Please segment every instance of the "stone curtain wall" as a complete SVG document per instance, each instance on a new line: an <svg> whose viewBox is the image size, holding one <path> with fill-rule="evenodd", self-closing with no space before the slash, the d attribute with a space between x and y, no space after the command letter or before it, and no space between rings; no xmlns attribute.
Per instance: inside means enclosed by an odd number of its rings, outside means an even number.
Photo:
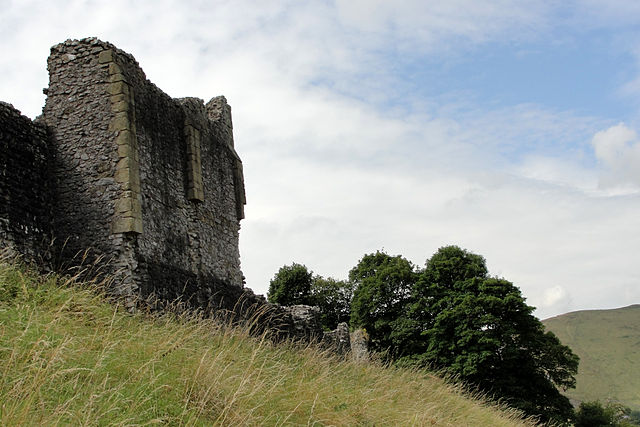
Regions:
<svg viewBox="0 0 640 427"><path fill-rule="evenodd" d="M243 278L240 268L238 243L239 225L245 201L241 162L234 149L230 108L223 97L214 98L207 104L196 98L172 99L149 81L133 57L110 44L94 39L68 41L52 48L48 63L50 82L43 118L51 130L56 149L55 175L58 183L55 229L58 242L64 242L63 259L69 259L76 253L90 249L90 259L100 257L109 262L108 272L118 272L119 292L126 295L148 295L152 293L169 300L181 297L202 306L225 299L229 305L242 292Z"/></svg>
<svg viewBox="0 0 640 427"><path fill-rule="evenodd" d="M50 163L52 154L45 127L34 123L9 104L0 102L0 249L7 248L11 251L35 260L44 259L51 241L50 227L52 211L52 197L53 186L50 177Z"/></svg>

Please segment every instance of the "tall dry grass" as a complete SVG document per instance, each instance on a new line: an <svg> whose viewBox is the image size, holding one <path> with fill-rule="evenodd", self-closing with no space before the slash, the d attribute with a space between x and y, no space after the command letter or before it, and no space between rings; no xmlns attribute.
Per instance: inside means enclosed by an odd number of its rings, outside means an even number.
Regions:
<svg viewBox="0 0 640 427"><path fill-rule="evenodd" d="M62 277L51 274L43 276L15 260L1 259L0 267L0 425L146 425L157 424L199 426L219 425L228 426L244 425L371 426L397 425L500 426L533 425L520 419L515 412L498 408L479 399L467 396L458 388L427 372L386 367L379 363L358 364L340 359L315 347L287 343L276 345L265 336L250 336L248 329L201 317L184 311L154 315L142 313L130 314L120 306L105 299L98 284L80 284L72 277Z"/></svg>

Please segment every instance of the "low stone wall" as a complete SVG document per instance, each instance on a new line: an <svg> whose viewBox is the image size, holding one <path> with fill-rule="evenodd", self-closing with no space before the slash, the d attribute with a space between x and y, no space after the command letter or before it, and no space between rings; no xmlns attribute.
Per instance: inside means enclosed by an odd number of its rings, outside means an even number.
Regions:
<svg viewBox="0 0 640 427"><path fill-rule="evenodd" d="M324 333L323 340L324 345L335 350L339 354L348 354L351 350L352 343L351 342L348 324L343 322L338 324L336 330Z"/></svg>

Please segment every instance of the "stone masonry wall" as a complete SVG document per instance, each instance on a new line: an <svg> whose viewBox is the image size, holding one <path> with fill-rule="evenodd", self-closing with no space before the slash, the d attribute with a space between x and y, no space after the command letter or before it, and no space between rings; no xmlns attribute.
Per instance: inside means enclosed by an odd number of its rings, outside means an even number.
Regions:
<svg viewBox="0 0 640 427"><path fill-rule="evenodd" d="M50 130L55 150L54 178L56 182L55 212L53 226L59 259L71 265L81 263L91 264L99 258L106 263L105 273L122 272L115 282L118 294L135 295L138 285L132 280L130 272L135 266L131 248L135 245L133 237L123 233L112 233L116 204L123 192L121 184L116 181L116 170L119 158L114 133L111 129L112 111L109 89L109 69L99 64L99 55L105 48L95 39L91 42L68 41L53 47L47 63L50 79L45 106L43 110L43 119Z"/></svg>
<svg viewBox="0 0 640 427"><path fill-rule="evenodd" d="M48 62L50 81L43 116L52 133L56 149L55 173L57 182L55 231L64 259L69 259L76 253L88 250L90 260L100 257L110 262L109 273L119 272L118 289L121 294L146 296L152 293L164 299L188 298L200 306L215 303L216 299L238 297L229 287L242 288L243 280L240 268L238 244L239 220L243 217L244 191L241 162L234 149L230 109L223 97L214 98L207 104L196 98L172 99L149 81L133 57L109 44L93 38L68 42L53 46Z"/></svg>
<svg viewBox="0 0 640 427"><path fill-rule="evenodd" d="M43 258L51 241L50 226L52 210L52 194L53 186L50 177L51 149L44 126L34 123L9 104L0 102L0 249L7 248L11 251L35 260Z"/></svg>

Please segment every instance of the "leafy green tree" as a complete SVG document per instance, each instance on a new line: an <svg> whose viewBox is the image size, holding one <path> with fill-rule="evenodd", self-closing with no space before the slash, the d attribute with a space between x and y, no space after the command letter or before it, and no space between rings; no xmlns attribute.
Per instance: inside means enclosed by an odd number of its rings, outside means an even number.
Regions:
<svg viewBox="0 0 640 427"><path fill-rule="evenodd" d="M417 276L414 267L411 262L400 256L392 256L380 251L365 255L349 273L349 280L354 284L354 292L351 307L351 327L364 327L370 338L370 347L374 350L381 351L399 348L394 345L393 337L397 328L403 324L402 316L410 296L410 292Z"/></svg>
<svg viewBox="0 0 640 427"><path fill-rule="evenodd" d="M313 279L311 287L311 298L312 304L320 308L321 316L321 323L325 329L334 330L340 322L349 322L350 314L350 306L353 293L353 286L351 282L342 280L336 280L332 278L323 278L318 276Z"/></svg>
<svg viewBox="0 0 640 427"><path fill-rule="evenodd" d="M413 288L405 320L413 329L406 328L404 336L396 342L411 342L411 350L400 359L400 363L436 367L481 390L503 400L530 415L538 416L542 422L568 423L574 411L568 399L561 394L556 387L573 388L579 359L550 332L545 332L543 324L532 314L534 308L527 305L518 288L506 280L488 277L484 258L455 246L448 246L441 249L427 261L426 268Z"/></svg>
<svg viewBox="0 0 640 427"><path fill-rule="evenodd" d="M299 304L312 304L311 289L313 278L313 273L308 270L306 266L294 263L290 266L282 266L270 282L267 298L269 302L287 306Z"/></svg>
<svg viewBox="0 0 640 427"><path fill-rule="evenodd" d="M597 401L592 402L582 402L576 412L575 427L590 427L613 426L613 421L610 415L605 410L601 403Z"/></svg>
<svg viewBox="0 0 640 427"><path fill-rule="evenodd" d="M626 426L634 425L632 419L624 420L625 416L630 410L619 404L609 403L605 405L598 401L592 401L590 402L581 402L576 412L575 423L576 427Z"/></svg>
<svg viewBox="0 0 640 427"><path fill-rule="evenodd" d="M423 283L432 284L436 284L443 289L454 289L459 282L469 279L476 278L486 278L488 275L485 258L453 245L440 248L431 258L426 261L426 268L423 273Z"/></svg>

